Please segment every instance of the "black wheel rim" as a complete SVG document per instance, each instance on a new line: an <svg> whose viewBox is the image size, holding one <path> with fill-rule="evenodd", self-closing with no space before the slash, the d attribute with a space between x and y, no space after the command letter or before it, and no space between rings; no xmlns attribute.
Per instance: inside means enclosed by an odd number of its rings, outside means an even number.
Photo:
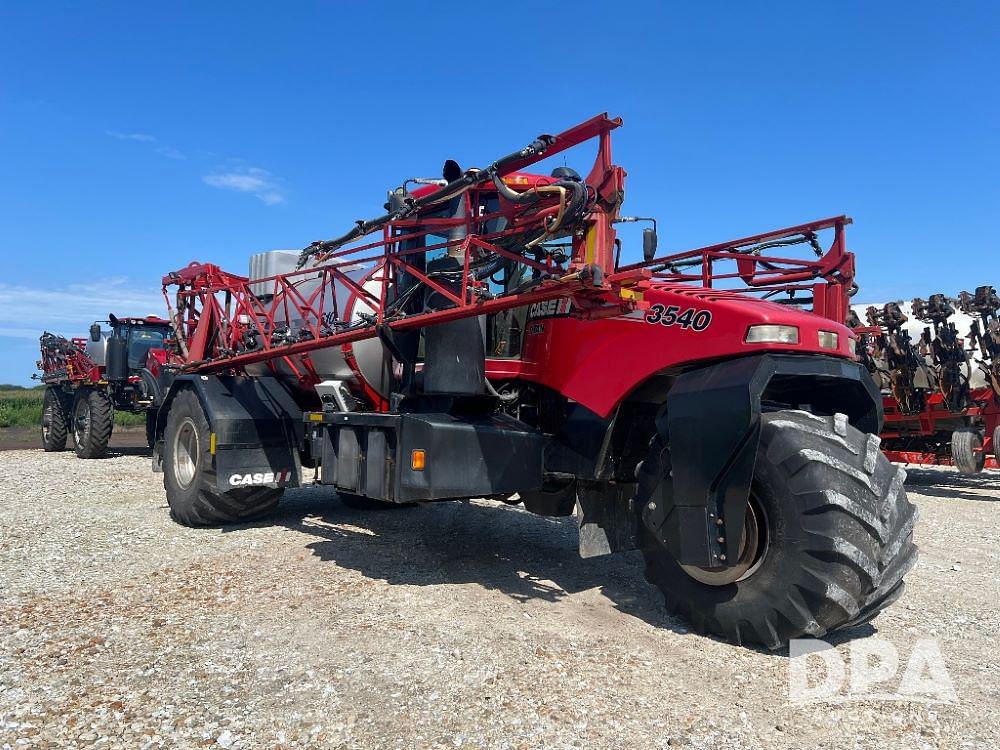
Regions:
<svg viewBox="0 0 1000 750"><path fill-rule="evenodd" d="M769 545L768 520L763 507L755 493L751 492L746 511L738 558L732 566L712 568L690 565L680 565L686 574L700 583L715 587L725 586L748 579L760 568L766 556Z"/></svg>

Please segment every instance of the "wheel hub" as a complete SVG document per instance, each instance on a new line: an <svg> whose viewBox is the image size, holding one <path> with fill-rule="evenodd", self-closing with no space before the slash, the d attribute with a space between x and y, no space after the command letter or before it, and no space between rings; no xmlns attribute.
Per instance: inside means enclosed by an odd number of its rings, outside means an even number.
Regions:
<svg viewBox="0 0 1000 750"><path fill-rule="evenodd" d="M190 487L197 470L200 448L198 430L192 419L189 417L184 419L177 431L174 441L173 460L174 475L179 485L183 488Z"/></svg>
<svg viewBox="0 0 1000 750"><path fill-rule="evenodd" d="M749 578L758 569L764 558L768 547L766 518L761 507L752 493L746 509L743 531L740 542L738 557L734 565L714 568L691 565L680 565L684 572L692 578L704 584L712 586L724 586Z"/></svg>

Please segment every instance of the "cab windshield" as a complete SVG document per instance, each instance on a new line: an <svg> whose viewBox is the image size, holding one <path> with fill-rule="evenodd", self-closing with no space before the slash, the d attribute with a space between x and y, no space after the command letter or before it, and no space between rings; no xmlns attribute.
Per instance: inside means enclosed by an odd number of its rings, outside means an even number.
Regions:
<svg viewBox="0 0 1000 750"><path fill-rule="evenodd" d="M131 328L128 339L128 370L138 370L143 368L150 349L163 348L163 343L167 333L167 327L142 326Z"/></svg>

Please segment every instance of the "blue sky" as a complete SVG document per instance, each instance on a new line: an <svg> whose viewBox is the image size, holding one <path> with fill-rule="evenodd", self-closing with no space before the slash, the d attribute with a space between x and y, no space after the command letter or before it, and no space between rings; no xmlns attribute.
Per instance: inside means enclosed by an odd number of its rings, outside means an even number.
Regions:
<svg viewBox="0 0 1000 750"><path fill-rule="evenodd" d="M1000 200L999 12L995 3L454 3L50 3L0 4L0 382L30 383L41 328L77 335L106 312L160 313L159 278L196 258L244 273L250 252L295 247L341 233L353 220L378 213L386 190L408 176L435 174L446 157L477 165L605 109L624 118L614 155L629 172L626 212L659 217L662 249L677 250L845 212L855 218L849 242L859 259L860 300L901 298L998 282L993 224Z"/></svg>

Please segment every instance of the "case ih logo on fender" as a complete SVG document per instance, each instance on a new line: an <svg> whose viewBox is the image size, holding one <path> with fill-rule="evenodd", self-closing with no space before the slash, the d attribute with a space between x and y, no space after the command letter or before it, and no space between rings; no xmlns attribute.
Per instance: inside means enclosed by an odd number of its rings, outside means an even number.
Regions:
<svg viewBox="0 0 1000 750"><path fill-rule="evenodd" d="M237 472L229 476L228 482L230 486L249 486L275 484L281 484L288 480L290 470L283 470L278 472L258 472L242 474Z"/></svg>
<svg viewBox="0 0 1000 750"><path fill-rule="evenodd" d="M559 298L536 303L529 306L528 315L528 319L536 319L560 317L564 317L570 314L572 306L572 300L569 298Z"/></svg>

